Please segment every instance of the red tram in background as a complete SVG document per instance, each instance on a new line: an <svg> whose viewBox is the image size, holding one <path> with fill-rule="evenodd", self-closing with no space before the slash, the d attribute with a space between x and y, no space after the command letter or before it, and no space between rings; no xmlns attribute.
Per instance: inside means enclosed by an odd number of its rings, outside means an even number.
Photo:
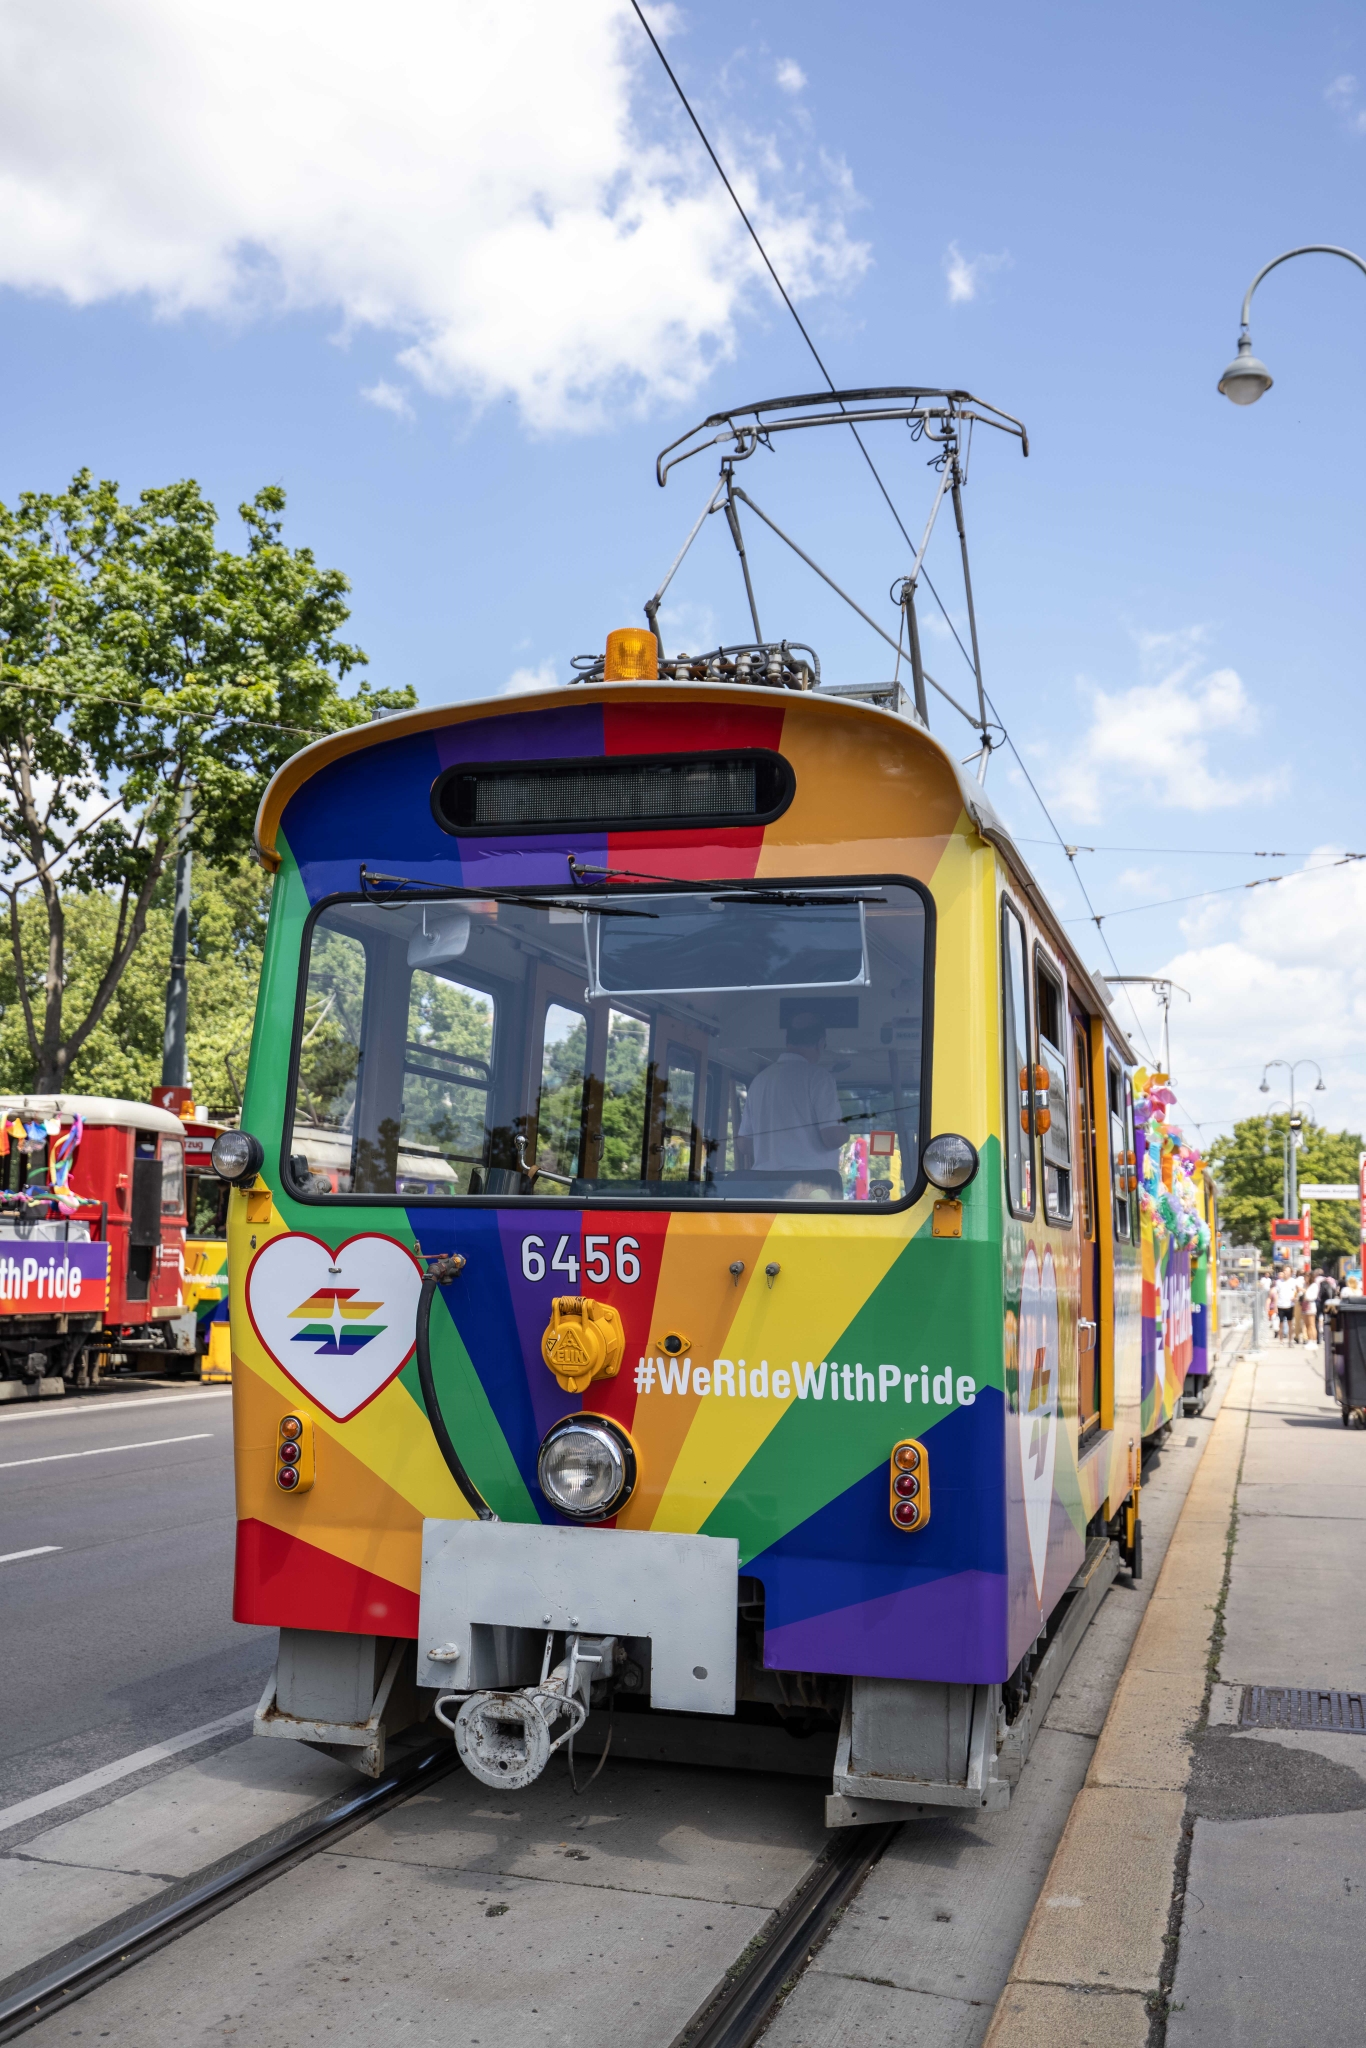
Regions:
<svg viewBox="0 0 1366 2048"><path fill-rule="evenodd" d="M164 1108L117 1099L74 1095L4 1095L0 1097L0 1401L60 1394L69 1386L87 1386L110 1369L196 1370L196 1319L183 1300L187 1216L185 1133L181 1120Z"/></svg>

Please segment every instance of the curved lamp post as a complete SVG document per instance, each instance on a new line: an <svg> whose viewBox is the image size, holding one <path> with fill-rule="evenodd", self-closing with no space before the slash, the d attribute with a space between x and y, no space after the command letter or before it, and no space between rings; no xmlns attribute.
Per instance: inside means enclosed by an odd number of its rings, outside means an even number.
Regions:
<svg viewBox="0 0 1366 2048"><path fill-rule="evenodd" d="M1243 302L1237 358L1223 371L1217 389L1234 403L1243 406L1253 404L1272 386L1273 380L1265 365L1253 355L1249 329L1249 320L1252 297L1259 283L1274 268L1293 257L1314 253L1332 254L1351 262L1366 275L1366 260L1347 249L1330 245L1307 245L1280 254L1261 269L1253 279Z"/></svg>
<svg viewBox="0 0 1366 2048"><path fill-rule="evenodd" d="M1277 1058L1265 1064L1259 1092L1269 1093L1271 1088L1266 1076L1273 1067L1285 1068L1290 1074L1290 1122L1286 1158L1286 1174L1285 1213L1289 1220L1296 1220L1298 1216L1297 1166L1295 1145L1297 1104L1295 1098L1295 1076L1299 1064L1312 1065L1316 1068L1317 1079L1314 1092L1323 1092L1326 1088L1319 1063L1311 1057L1292 1062Z"/></svg>

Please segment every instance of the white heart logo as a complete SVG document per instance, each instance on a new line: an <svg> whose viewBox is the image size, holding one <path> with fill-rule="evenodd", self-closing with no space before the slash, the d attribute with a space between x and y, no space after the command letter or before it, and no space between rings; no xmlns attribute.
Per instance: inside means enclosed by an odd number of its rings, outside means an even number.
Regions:
<svg viewBox="0 0 1366 2048"><path fill-rule="evenodd" d="M375 1397L406 1364L415 1347L416 1307L424 1273L410 1252L397 1242L377 1234L357 1235L332 1251L323 1241L304 1233L288 1233L272 1239L257 1252L246 1274L246 1307L254 1330L263 1347L291 1380L334 1420L346 1420Z"/></svg>
<svg viewBox="0 0 1366 2048"><path fill-rule="evenodd" d="M1037 1599L1042 1603L1056 1459L1059 1363L1059 1323L1056 1275L1051 1248L1045 1248L1041 1272L1033 1245L1027 1251L1022 1282L1019 1329L1017 1434L1028 1540Z"/></svg>

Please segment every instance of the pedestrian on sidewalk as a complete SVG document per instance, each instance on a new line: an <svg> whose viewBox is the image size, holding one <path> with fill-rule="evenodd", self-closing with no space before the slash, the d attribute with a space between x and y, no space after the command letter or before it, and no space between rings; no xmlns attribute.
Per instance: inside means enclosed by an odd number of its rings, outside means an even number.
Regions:
<svg viewBox="0 0 1366 2048"><path fill-rule="evenodd" d="M1273 1291L1278 1323L1276 1334L1277 1339L1289 1343L1291 1339L1293 1318L1298 1292L1298 1282L1293 1274L1286 1270L1277 1281Z"/></svg>
<svg viewBox="0 0 1366 2048"><path fill-rule="evenodd" d="M1324 1270L1319 1281L1317 1300L1317 1312L1320 1330L1322 1328L1327 1305L1336 1297L1338 1290L1336 1281L1332 1275Z"/></svg>
<svg viewBox="0 0 1366 2048"><path fill-rule="evenodd" d="M1316 1269L1309 1277L1301 1294L1299 1308L1303 1323L1304 1341L1309 1344L1316 1343L1318 1339L1317 1317L1319 1296L1318 1292L1322 1279L1322 1273Z"/></svg>

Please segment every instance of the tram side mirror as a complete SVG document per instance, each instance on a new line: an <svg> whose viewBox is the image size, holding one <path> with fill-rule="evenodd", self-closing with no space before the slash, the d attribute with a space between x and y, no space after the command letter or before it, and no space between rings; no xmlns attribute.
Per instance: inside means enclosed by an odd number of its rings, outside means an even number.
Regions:
<svg viewBox="0 0 1366 2048"><path fill-rule="evenodd" d="M471 928L470 913L461 911L437 913L423 906L421 927L410 939L407 951L407 964L411 967L427 967L463 957L468 945Z"/></svg>

